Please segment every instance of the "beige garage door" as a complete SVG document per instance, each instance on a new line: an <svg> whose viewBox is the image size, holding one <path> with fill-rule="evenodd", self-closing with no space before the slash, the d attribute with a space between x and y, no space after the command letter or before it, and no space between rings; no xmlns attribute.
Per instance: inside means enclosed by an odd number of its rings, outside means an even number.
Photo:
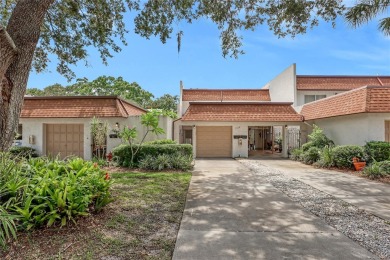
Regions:
<svg viewBox="0 0 390 260"><path fill-rule="evenodd" d="M385 121L385 140L386 142L390 142L390 121Z"/></svg>
<svg viewBox="0 0 390 260"><path fill-rule="evenodd" d="M196 157L232 157L232 127L228 126L196 126Z"/></svg>
<svg viewBox="0 0 390 260"><path fill-rule="evenodd" d="M46 154L50 156L56 156L58 155L60 159L73 155L83 158L84 156L84 126L81 124L46 124Z"/></svg>

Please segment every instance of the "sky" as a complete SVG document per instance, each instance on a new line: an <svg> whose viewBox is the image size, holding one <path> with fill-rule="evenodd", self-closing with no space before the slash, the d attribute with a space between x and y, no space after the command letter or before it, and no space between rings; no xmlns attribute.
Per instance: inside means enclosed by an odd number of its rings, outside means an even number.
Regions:
<svg viewBox="0 0 390 260"><path fill-rule="evenodd" d="M219 35L216 25L207 20L199 20L192 24L179 24L174 29L184 31L182 39L180 54L177 50L177 43L174 35L166 44L162 44L158 38L145 39L135 34L131 23L128 23L127 46L123 46L123 50L108 61L108 66L103 65L97 52L93 48L89 49L88 68L83 61L73 68L77 78L87 77L90 81L102 75L120 77L130 82L137 82L141 87L150 92L157 98L164 94L179 95L179 83L182 79L185 88L261 88L291 64L296 63L298 75L390 75L390 37L386 37L377 30L377 19L357 29L353 29L346 25L344 21L339 18L335 30L330 24L323 22L320 25L293 39L288 37L279 39L265 26L261 26L255 32L241 32L245 54L236 59L222 56ZM38 74L31 72L28 84L29 88L42 88L57 83L67 85L73 82L69 82L55 70L56 63L53 57L47 72Z"/></svg>

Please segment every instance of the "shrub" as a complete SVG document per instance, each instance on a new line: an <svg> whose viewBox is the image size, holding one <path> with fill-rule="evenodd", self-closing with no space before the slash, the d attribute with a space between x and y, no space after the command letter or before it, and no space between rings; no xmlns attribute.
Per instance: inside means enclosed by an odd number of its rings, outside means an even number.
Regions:
<svg viewBox="0 0 390 260"><path fill-rule="evenodd" d="M44 225L48 226L57 225L65 225L70 221L75 222L77 217L88 215L92 210L97 211L111 201L109 190L111 183L106 177L105 173L91 162L87 162L79 158L74 158L70 159L66 162L62 161L52 160L45 158L32 158L28 160L24 159L16 162L12 160L9 154L0 153L0 202L0 208L4 209L9 215L14 216L13 220L17 228L26 230Z"/></svg>
<svg viewBox="0 0 390 260"><path fill-rule="evenodd" d="M116 162L119 166L128 167L132 166L133 167L138 167L140 161L144 159L149 155L153 157L157 157L157 156L162 154L171 155L184 155L192 158L192 145L186 144L179 144L149 145L145 144L140 146L139 152L135 155L134 160L134 165L131 165L131 154L132 150L130 145L121 145L115 148L114 148L112 152ZM139 145L132 145L137 149Z"/></svg>
<svg viewBox="0 0 390 260"><path fill-rule="evenodd" d="M312 164L318 160L320 156L320 149L316 147L310 147L307 151L302 153L301 156L302 161L307 164Z"/></svg>
<svg viewBox="0 0 390 260"><path fill-rule="evenodd" d="M390 161L386 161L378 162L374 160L373 162L364 168L362 174L370 178L370 179L374 179L378 178L383 177L390 174Z"/></svg>
<svg viewBox="0 0 390 260"><path fill-rule="evenodd" d="M14 146L9 149L9 153L14 157L22 157L26 158L33 157L37 157L39 156L35 149L30 147L20 146Z"/></svg>
<svg viewBox="0 0 390 260"><path fill-rule="evenodd" d="M385 160L387 161L383 161L379 162L382 172L386 175L390 175L390 160Z"/></svg>
<svg viewBox="0 0 390 260"><path fill-rule="evenodd" d="M146 144L149 145L157 145L172 144L179 144L175 141L170 139L160 139L162 140L157 140L146 142L145 141L145 146Z"/></svg>
<svg viewBox="0 0 390 260"><path fill-rule="evenodd" d="M366 158L368 162L377 161L382 161L389 160L390 158L390 143L381 141L370 141L365 144L364 149L365 153L367 154L367 158Z"/></svg>
<svg viewBox="0 0 390 260"><path fill-rule="evenodd" d="M160 171L168 169L174 169L186 171L192 168L192 156L188 156L179 154L174 154L170 155L164 154L159 154L161 155L153 156L149 155L140 161L139 166L140 168L150 170L155 170Z"/></svg>
<svg viewBox="0 0 390 260"><path fill-rule="evenodd" d="M335 166L334 155L334 151L332 146L325 146L320 152L320 157L318 161L316 162L316 166L324 168L329 168Z"/></svg>
<svg viewBox="0 0 390 260"><path fill-rule="evenodd" d="M293 160L298 161L302 160L301 159L301 156L303 152L303 150L301 149L295 148L297 149L293 149L291 152L290 158Z"/></svg>
<svg viewBox="0 0 390 260"><path fill-rule="evenodd" d="M310 148L315 146L314 145L313 143L309 141L309 142L306 143L302 145L302 151L305 152Z"/></svg>
<svg viewBox="0 0 390 260"><path fill-rule="evenodd" d="M353 168L352 158L355 157L362 159L364 156L364 152L363 147L354 145L345 145L341 146L336 146L333 150L334 162L336 167L343 168Z"/></svg>
<svg viewBox="0 0 390 260"><path fill-rule="evenodd" d="M321 148L328 146L334 145L334 142L330 139L324 134L322 129L316 125L313 125L313 129L311 134L308 135L309 142L310 141L313 145L314 147Z"/></svg>

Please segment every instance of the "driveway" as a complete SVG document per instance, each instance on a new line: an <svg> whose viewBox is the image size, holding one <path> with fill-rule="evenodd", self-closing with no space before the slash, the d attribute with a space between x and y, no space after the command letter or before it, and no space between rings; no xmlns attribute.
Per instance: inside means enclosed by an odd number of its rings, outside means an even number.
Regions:
<svg viewBox="0 0 390 260"><path fill-rule="evenodd" d="M205 160L197 160L187 197L187 201L176 244L173 259L361 259L376 258L375 256L336 230L314 215L304 210L298 203L294 202L264 179L233 159L219 159Z"/></svg>
<svg viewBox="0 0 390 260"><path fill-rule="evenodd" d="M360 177L325 169L320 169L294 161L285 159L263 160L255 160L260 164L282 172L286 176L299 180L311 186L334 196L337 198L352 204L383 219L390 220L390 185L376 182Z"/></svg>

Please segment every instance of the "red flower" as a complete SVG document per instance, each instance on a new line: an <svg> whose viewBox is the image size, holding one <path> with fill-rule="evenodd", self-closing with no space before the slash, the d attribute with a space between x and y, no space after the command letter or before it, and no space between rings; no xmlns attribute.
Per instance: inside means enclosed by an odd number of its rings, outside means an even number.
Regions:
<svg viewBox="0 0 390 260"><path fill-rule="evenodd" d="M110 178L109 173L107 171L105 175L105 180L109 180Z"/></svg>

